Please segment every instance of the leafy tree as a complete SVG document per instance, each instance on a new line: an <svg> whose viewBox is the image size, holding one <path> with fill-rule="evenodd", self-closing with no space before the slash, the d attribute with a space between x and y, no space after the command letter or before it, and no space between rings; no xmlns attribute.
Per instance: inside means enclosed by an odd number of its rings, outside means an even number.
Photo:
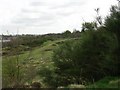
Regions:
<svg viewBox="0 0 120 90"><path fill-rule="evenodd" d="M111 65L111 67L116 67L113 69L117 72L116 70L117 68L117 66L113 64L117 63L112 58L113 51L117 48L117 42L116 38L113 34L109 33L104 30L100 30L98 31L89 31L85 33L81 36L81 40L78 45L77 43L75 46L76 49L75 50L74 56L75 54L74 59L77 60L78 65L80 65L83 71L82 74L83 76L82 77L89 79L87 80L91 80L93 79L97 80L105 76L106 75L113 75L114 73L110 72L113 70L111 69L110 69L109 65L105 64L108 63L112 62ZM111 71L106 71L109 69Z"/></svg>
<svg viewBox="0 0 120 90"><path fill-rule="evenodd" d="M80 33L81 34L79 30L74 29L72 33L73 38L75 38L80 37Z"/></svg>
<svg viewBox="0 0 120 90"><path fill-rule="evenodd" d="M70 37L71 36L71 32L68 30L67 30L61 34L65 37Z"/></svg>
<svg viewBox="0 0 120 90"><path fill-rule="evenodd" d="M118 66L118 70L120 69L119 64L120 66L120 10L119 6L112 6L110 10L110 12L111 12L109 16L107 16L107 18L105 20L105 26L108 32L109 31L113 33L117 36L118 43L118 47L114 52L114 59L115 59L117 64L115 65ZM118 71L118 73L120 76L120 71Z"/></svg>
<svg viewBox="0 0 120 90"><path fill-rule="evenodd" d="M117 67L114 65L116 64L112 58L112 54L113 52L116 48L117 42L116 37L111 33L106 32L108 31L103 30L99 30L97 31L87 31L84 33L82 35L79 41L77 42L71 41L67 42L62 45L55 51L54 52L53 60L56 66L55 73L57 75L60 87L61 86L62 86L75 83L76 84L85 84L85 82L94 80L98 80L107 75L114 75L117 71L116 72ZM114 72L111 71L114 69Z"/></svg>
<svg viewBox="0 0 120 90"><path fill-rule="evenodd" d="M95 30L97 26L97 23L95 22L86 22L82 24L82 30L83 32L87 30Z"/></svg>
<svg viewBox="0 0 120 90"><path fill-rule="evenodd" d="M71 75L71 73L72 75L71 70L73 71L75 70L72 70L74 65L74 64L71 58L72 54L72 48L73 50L72 45L73 42L69 41L70 42L66 42L54 51L53 61L54 61L56 69L55 70L56 75L57 73L57 78L59 82L58 82L60 86L62 85L66 85L70 84Z"/></svg>
<svg viewBox="0 0 120 90"><path fill-rule="evenodd" d="M110 15L106 18L105 23L105 25L108 31L110 31L116 34L118 38L119 42L120 40L120 8L117 6L112 6L110 10L111 11Z"/></svg>

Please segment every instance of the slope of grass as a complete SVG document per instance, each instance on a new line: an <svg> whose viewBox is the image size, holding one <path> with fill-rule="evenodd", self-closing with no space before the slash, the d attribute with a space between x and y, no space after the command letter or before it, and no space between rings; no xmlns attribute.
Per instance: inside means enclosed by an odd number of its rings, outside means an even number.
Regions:
<svg viewBox="0 0 120 90"><path fill-rule="evenodd" d="M41 76L37 73L41 70L39 69L46 68L52 69L54 68L53 64L54 64L52 60L53 51L58 45L63 43L63 42L67 40L72 40L70 39L61 39L59 40L53 41L49 41L45 42L42 46L39 46L34 48L29 51L24 51L24 53L23 53L18 56L14 55L16 56L3 56L2 64L3 64L2 70L3 74L3 86L8 86L12 85L11 82L14 82L14 80L13 78L10 83L10 80L8 77L11 69L12 70L13 69L12 73L14 71L17 66L16 65L16 61L18 57L20 68L20 73L21 83L25 84L29 84L35 81L38 82L40 82L44 88L44 84L42 83L42 79L45 77L39 77ZM93 84L86 86L88 88L118 88L119 85L120 87L120 79L117 77L107 77L103 79L97 82L96 82ZM75 86L71 86L73 87L76 88L74 87L78 88L78 85L73 85Z"/></svg>
<svg viewBox="0 0 120 90"><path fill-rule="evenodd" d="M87 86L87 88L120 88L120 77L106 77L98 81L93 83L93 84Z"/></svg>
<svg viewBox="0 0 120 90"><path fill-rule="evenodd" d="M14 72L9 70L17 70L14 68L17 68L17 64L16 63L18 58L20 69L20 74L21 82L25 84L25 83L29 83L27 84L34 82L32 81L42 82L42 78L38 73L39 70L45 67L50 69L54 68L53 65L52 58L53 50L60 44L67 40L72 40L70 39L62 39L54 41L49 41L45 42L42 46L39 46L34 48L29 51L25 51L25 52L17 56L18 55L10 56L3 56L3 68L2 66L3 70L3 86L6 86L10 84L11 85L9 78L8 80L9 73L10 73ZM14 77L15 79L17 78L15 77ZM14 82L12 79L11 82L13 81Z"/></svg>

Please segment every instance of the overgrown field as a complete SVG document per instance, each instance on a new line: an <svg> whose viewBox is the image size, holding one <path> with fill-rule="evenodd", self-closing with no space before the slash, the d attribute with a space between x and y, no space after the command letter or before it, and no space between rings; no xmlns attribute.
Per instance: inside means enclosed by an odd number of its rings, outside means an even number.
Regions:
<svg viewBox="0 0 120 90"><path fill-rule="evenodd" d="M15 84L19 79L19 83L27 85L31 84L33 82L40 82L42 85L42 87L46 87L42 81L44 77L40 77L39 72L40 70L44 68L48 68L52 69L55 67L53 66L54 62L52 60L53 50L58 47L57 46L61 44L65 41L72 40L70 39L59 39L61 40L49 41L46 42L40 46L36 47L29 51L24 51L23 53L19 55L15 55L9 56L10 55L4 56L3 55L2 65L3 65L2 69L3 73L3 87L10 87ZM20 68L15 68L18 67ZM18 63L17 61L18 59ZM12 51L11 52L12 54Z"/></svg>
<svg viewBox="0 0 120 90"><path fill-rule="evenodd" d="M18 55L8 56L4 56L2 61L3 65L2 69L3 73L3 87L10 87L15 85L15 83L19 83L19 84L28 86L32 84L34 82L39 82L42 88L48 87L46 83L43 81L45 77L41 76L40 73L43 73L39 71L49 68L47 69L52 70L54 70L54 62L52 61L53 51L55 49L61 44L62 44L66 41L73 40L78 40L76 39L60 39L62 40L49 41L45 42L42 46L35 47L35 48L29 51L25 51L21 54L17 56ZM120 79L117 77L107 77L97 82L88 83L91 84L87 86L76 84L72 84L65 87L63 88L117 88L119 87ZM18 59L18 63L17 61ZM49 74L48 72L47 74ZM18 67L20 68L17 68Z"/></svg>

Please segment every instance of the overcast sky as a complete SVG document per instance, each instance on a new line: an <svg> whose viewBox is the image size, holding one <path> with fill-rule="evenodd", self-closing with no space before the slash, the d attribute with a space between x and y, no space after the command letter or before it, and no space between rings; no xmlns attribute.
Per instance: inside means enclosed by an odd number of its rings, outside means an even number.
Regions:
<svg viewBox="0 0 120 90"><path fill-rule="evenodd" d="M0 0L0 33L5 34L17 34L15 33L22 34L37 34L56 33L60 33L66 30L74 31L72 30L75 29L80 30L81 28L81 24L85 21L91 21L95 20L96 14L97 13L93 10L96 8L100 8L100 16L101 14L103 18L107 15L109 14L109 8L113 5L117 4L117 0Z"/></svg>

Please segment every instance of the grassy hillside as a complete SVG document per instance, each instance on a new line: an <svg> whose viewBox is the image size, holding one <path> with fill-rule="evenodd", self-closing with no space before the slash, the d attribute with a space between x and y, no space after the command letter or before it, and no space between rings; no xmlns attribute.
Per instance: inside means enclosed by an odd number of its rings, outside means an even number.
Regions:
<svg viewBox="0 0 120 90"><path fill-rule="evenodd" d="M46 42L41 46L36 47L29 51L26 51L18 56L14 55L16 56L4 56L3 59L3 87L8 87L13 85L14 83L12 83L14 79L14 82L16 81L16 77L12 76L14 77L7 77L9 76L11 72L18 71L15 68L17 64L16 65L16 61L18 58L20 68L19 69L20 74L19 78L20 76L20 81L18 82L22 82L20 83L28 85L31 84L33 82L40 82L42 86L42 87L46 87L46 86L43 82L43 78L45 77L40 77L39 72L41 69L46 68L52 69L55 67L53 66L54 62L52 60L53 51L58 45L63 43L63 42L67 40L72 40L70 39L59 39L61 40L52 41L48 41ZM87 88L117 88L119 85L120 87L119 82L120 84L120 79L117 78L119 77L107 77L103 79L97 82L96 82L93 84L88 85ZM69 85L68 88L70 87L71 88L77 88L82 86L80 85ZM13 71L9 71L11 70L13 69Z"/></svg>
<svg viewBox="0 0 120 90"><path fill-rule="evenodd" d="M14 81L17 82L17 76L16 78L18 69L17 67L19 66L19 75L20 73L19 77L20 79L19 83L20 82L23 84L31 84L33 82L39 82L43 85L41 86L45 86L46 85L42 84L42 78L43 78L45 77L40 77L40 75L38 73L40 69L44 68L48 68L52 69L54 68L53 65L53 61L51 60L53 52L54 49L60 44L67 40L72 40L70 39L61 39L53 41L48 41L46 42L41 46L36 47L32 49L29 51L25 51L21 54L20 55L8 56L3 56L3 68L2 66L3 70L3 87L10 86L12 86ZM12 73L16 74L12 77L11 73ZM17 66L17 59L19 64Z"/></svg>
<svg viewBox="0 0 120 90"><path fill-rule="evenodd" d="M29 85L33 82L40 82L42 86L42 87L46 87L46 86L43 82L43 78L45 77L40 77L39 72L41 69L46 68L52 69L55 67L53 66L54 62L52 60L53 51L58 45L63 43L63 42L67 40L72 40L70 39L59 39L61 40L49 41L46 42L41 46L36 47L29 51L24 51L24 53L23 53L18 56L14 55L15 56L4 56L3 59L3 87L8 87L13 85L15 83L12 83L17 81L15 80L17 80L15 76L11 77L12 76L8 77L9 76L11 72L13 73L15 70L15 75L17 70L15 68L17 64L16 65L16 61L18 58L20 69L19 67L19 71L20 75L19 74L20 79L19 82L21 82L23 84ZM94 82L94 84L91 84L85 87L89 88L116 88L118 87L120 83L120 79L117 78L119 77L107 77L97 82ZM76 88L81 87L81 85L69 85L68 88ZM11 71L12 69L13 71Z"/></svg>

